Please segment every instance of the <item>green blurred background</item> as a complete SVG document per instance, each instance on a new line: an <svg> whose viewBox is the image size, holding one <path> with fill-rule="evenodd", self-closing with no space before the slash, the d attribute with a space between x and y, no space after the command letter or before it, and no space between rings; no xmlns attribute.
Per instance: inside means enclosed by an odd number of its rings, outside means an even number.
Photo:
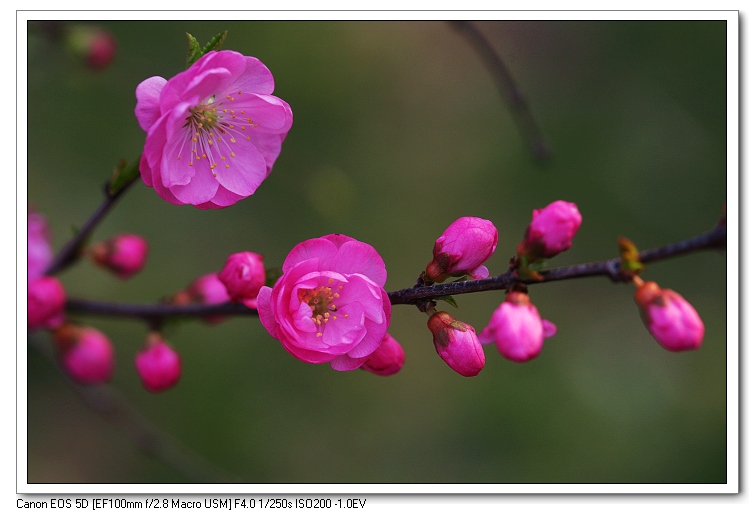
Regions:
<svg viewBox="0 0 755 514"><path fill-rule="evenodd" d="M60 276L71 296L127 302L153 302L182 288L199 275L220 269L229 253L246 249L264 254L268 265L280 264L290 249L302 240L338 231L372 244L387 262L389 291L411 286L429 261L435 238L460 215L488 218L499 228L499 247L488 263L492 273L504 272L534 210L560 198L577 203L585 219L571 250L548 263L555 267L614 257L619 234L631 238L644 250L710 230L720 214L726 197L726 22L595 21L481 22L477 25L507 63L555 152L549 166L534 164L490 75L465 39L443 22L121 22L101 22L118 38L118 57L106 71L90 72L32 30L29 35L28 104L28 200L49 218L56 251L101 202L100 188L119 158L136 159L146 138L133 115L135 86L150 75L172 76L184 68L187 30L203 43L222 30L230 31L224 48L259 57L275 75L277 95L291 104L295 120L273 172L255 195L225 210L206 211L170 205L139 181L95 233L95 241L126 231L143 234L152 244L147 268L125 283L84 262ZM516 365L486 346L487 366L477 378L459 377L436 355L424 315L410 306L395 306L390 332L407 350L404 370L387 379L359 371L343 373L294 360L253 318L230 319L216 326L188 321L167 334L183 358L184 375L175 389L155 396L142 390L132 362L146 331L138 322L91 317L79 319L108 333L117 349L117 367L112 387L150 422L212 465L245 482L671 483L726 482L726 271L724 255L708 251L652 265L643 276L680 293L696 307L707 327L702 349L677 355L663 350L644 329L632 299L633 287L595 278L533 286L529 291L542 316L558 324L559 331L535 361ZM28 482L187 482L195 479L139 451L122 430L88 409L49 361L30 351L28 363ZM500 291L458 297L454 315L481 330L504 295ZM49 347L46 334L33 336Z"/></svg>

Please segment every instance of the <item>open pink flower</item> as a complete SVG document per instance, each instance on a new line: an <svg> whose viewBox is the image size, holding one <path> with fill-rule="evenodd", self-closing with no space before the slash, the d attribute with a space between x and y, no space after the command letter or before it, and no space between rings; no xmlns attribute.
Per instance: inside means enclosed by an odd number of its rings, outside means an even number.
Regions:
<svg viewBox="0 0 755 514"><path fill-rule="evenodd" d="M272 73L257 59L232 51L214 51L206 54L185 71L168 80L161 77L152 77L140 83L136 90L137 104L135 112L139 125L148 133L139 168L143 181L163 198L174 204L190 204L202 209L226 207L253 194L270 172L293 121L291 109L286 102L272 95L274 84Z"/></svg>
<svg viewBox="0 0 755 514"><path fill-rule="evenodd" d="M283 274L273 287L262 287L257 297L257 306L261 323L274 338L279 340L287 351L300 360L310 363L330 363L333 370L344 371L358 369L381 344L390 323L391 305L384 289L387 273L383 260L373 247L347 236L334 234L301 242L289 253L283 264Z"/></svg>
<svg viewBox="0 0 755 514"><path fill-rule="evenodd" d="M524 239L517 247L518 256L526 255L530 262L543 258L549 258L571 248L572 241L582 222L582 217L576 205L562 200L558 200L541 209L534 209L532 220L526 231Z"/></svg>
<svg viewBox="0 0 755 514"><path fill-rule="evenodd" d="M40 214L29 210L28 215L28 242L27 246L28 254L28 266L27 279L29 282L41 276L52 261L53 257L52 249L50 243L50 236L48 227L45 218Z"/></svg>
<svg viewBox="0 0 755 514"><path fill-rule="evenodd" d="M696 310L680 295L671 289L661 289L656 282L648 281L638 288L635 294L635 300L639 307L642 319L651 334L661 346L670 351L678 351L693 350L699 348L702 342L704 334L704 325Z"/></svg>
<svg viewBox="0 0 755 514"><path fill-rule="evenodd" d="M490 221L474 217L462 217L453 222L436 241L433 253L434 259L427 265L426 272L427 276L437 282L441 282L451 276L456 277L468 275L475 279L487 278L489 274L488 268L482 265L492 254L496 250L498 239L498 233L496 228Z"/></svg>
<svg viewBox="0 0 755 514"><path fill-rule="evenodd" d="M556 325L547 320L542 320L536 307L531 303L528 295L521 292L512 292L507 295L506 299L493 313L489 323L480 334L480 341L484 344L495 342L498 350L506 358L515 362L524 362L537 357L542 349L544 338L554 336L557 330Z"/></svg>

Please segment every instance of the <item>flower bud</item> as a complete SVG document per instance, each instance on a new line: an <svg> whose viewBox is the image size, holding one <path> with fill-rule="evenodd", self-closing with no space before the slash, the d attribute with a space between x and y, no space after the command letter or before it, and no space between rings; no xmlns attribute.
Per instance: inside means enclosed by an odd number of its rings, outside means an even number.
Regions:
<svg viewBox="0 0 755 514"><path fill-rule="evenodd" d="M646 282L635 291L635 301L638 305L643 322L651 334L661 346L670 351L694 350L700 347L704 334L704 325L696 310L680 295L671 289L661 289L656 282Z"/></svg>
<svg viewBox="0 0 755 514"><path fill-rule="evenodd" d="M53 257L48 227L44 216L32 211L28 211L28 264L27 281L29 282L41 276L52 261Z"/></svg>
<svg viewBox="0 0 755 514"><path fill-rule="evenodd" d="M393 337L386 333L379 347L370 355L368 359L360 368L377 375L386 376L394 374L401 370L405 361L405 353L402 347Z"/></svg>
<svg viewBox="0 0 755 514"><path fill-rule="evenodd" d="M434 259L427 265L426 274L432 281L441 282L451 276L456 277L468 275L474 279L488 278L489 273L486 267L481 265L492 255L496 248L498 240L498 233L496 228L490 221L474 217L462 217L451 224L436 241L433 253Z"/></svg>
<svg viewBox="0 0 755 514"><path fill-rule="evenodd" d="M66 296L65 291L60 281L56 277L42 276L28 283L28 326L29 330L39 329L43 328L48 329L60 327L64 320L64 308L66 300Z"/></svg>
<svg viewBox="0 0 755 514"><path fill-rule="evenodd" d="M474 327L455 319L446 312L441 311L432 315L428 321L428 326L433 335L433 340L438 354L453 370L465 377L476 376L483 369L485 362L485 356L481 344L477 337Z"/></svg>
<svg viewBox="0 0 755 514"><path fill-rule="evenodd" d="M169 302L178 305L198 304L207 305L220 305L231 301L225 285L219 279L217 273L211 273L199 277L195 280L184 290L178 292L170 298ZM204 319L210 323L217 323L223 320L225 316L219 315L205 316Z"/></svg>
<svg viewBox="0 0 755 514"><path fill-rule="evenodd" d="M149 249L148 243L140 236L133 234L122 234L107 241L101 242L97 244L93 247L91 252L94 262L112 271L121 279L128 279L140 271L145 265Z"/></svg>
<svg viewBox="0 0 755 514"><path fill-rule="evenodd" d="M64 43L69 52L76 58L86 63L91 69L98 70L107 67L116 55L117 43L113 35L105 29L89 25L78 24L70 26L66 31Z"/></svg>
<svg viewBox="0 0 755 514"><path fill-rule="evenodd" d="M83 384L103 384L111 380L114 369L114 360L115 356L113 347L109 339L100 331L90 327L79 327L69 323L56 330L54 335L60 354L60 361L63 368L72 379Z"/></svg>
<svg viewBox="0 0 755 514"><path fill-rule="evenodd" d="M508 294L505 300L493 313L489 323L480 334L480 341L484 344L495 342L498 350L505 358L517 362L524 362L534 358L541 352L546 331L548 336L555 335L556 327L552 322L542 320L536 307L532 305L527 294L515 291Z"/></svg>
<svg viewBox="0 0 755 514"><path fill-rule="evenodd" d="M144 348L137 353L135 360L135 366L143 385L149 392L156 393L166 390L174 386L181 376L181 363L180 356L164 341L159 333L153 332L147 336Z"/></svg>
<svg viewBox="0 0 755 514"><path fill-rule="evenodd" d="M570 248L574 237L582 222L582 217L577 207L574 203L558 200L541 209L534 210L532 220L526 231L524 239L517 247L518 256L527 256L530 263L543 258L552 257Z"/></svg>
<svg viewBox="0 0 755 514"><path fill-rule="evenodd" d="M238 252L230 255L218 277L225 286L232 301L242 303L251 308L256 308L256 299L261 287L265 285L266 274L262 255L251 252Z"/></svg>

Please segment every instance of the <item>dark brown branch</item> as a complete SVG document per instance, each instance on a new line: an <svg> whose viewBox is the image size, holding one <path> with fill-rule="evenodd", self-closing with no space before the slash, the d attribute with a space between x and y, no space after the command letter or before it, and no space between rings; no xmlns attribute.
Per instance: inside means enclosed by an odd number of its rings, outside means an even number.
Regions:
<svg viewBox="0 0 755 514"><path fill-rule="evenodd" d="M545 161L551 156L551 152L533 115L506 65L481 32L470 21L449 21L453 28L457 30L468 40L484 62L498 87L499 93L508 106L522 138L529 147L535 159L539 161Z"/></svg>
<svg viewBox="0 0 755 514"><path fill-rule="evenodd" d="M76 234L61 250L55 257L45 273L47 275L52 275L61 271L75 262L80 255L82 247L85 245L88 238L96 227L124 193L135 181L139 174L134 174L132 178L124 183L114 192L110 191L112 181L108 181L103 188L105 197L103 201L81 229Z"/></svg>
<svg viewBox="0 0 755 514"><path fill-rule="evenodd" d="M443 296L465 294L485 291L510 289L515 283L532 284L596 276L605 276L614 281L630 281L632 276L621 273L619 258L540 271L543 280L519 279L514 270L486 279L455 282L425 286L420 285L387 293L391 303L413 305ZM257 311L240 304L202 305L191 305L181 306L161 304L144 305L108 303L77 299L69 299L66 306L69 311L99 315L141 318L153 325L157 325L166 318L180 316L190 317L216 315L238 315L257 316ZM709 232L678 242L640 253L640 260L645 264L705 249L726 249L726 227L718 227Z"/></svg>

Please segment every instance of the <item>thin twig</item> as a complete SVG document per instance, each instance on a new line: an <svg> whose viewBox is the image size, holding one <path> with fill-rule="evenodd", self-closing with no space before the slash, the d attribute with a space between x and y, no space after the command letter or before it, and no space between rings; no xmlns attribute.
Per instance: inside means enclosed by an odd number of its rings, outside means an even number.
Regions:
<svg viewBox="0 0 755 514"><path fill-rule="evenodd" d="M74 263L79 256L83 245L96 227L124 193L135 181L138 176L137 174L131 180L123 184L118 190L113 193L110 192L110 187L111 181L105 184L103 189L105 197L97 209L72 239L68 241L64 247L57 254L48 268L45 272L46 275L52 275L57 273Z"/></svg>
<svg viewBox="0 0 755 514"><path fill-rule="evenodd" d="M537 161L545 161L550 158L551 152L533 115L507 67L501 58L495 51L483 34L479 31L475 25L468 21L457 20L449 22L451 26L461 33L471 44L488 68L497 86L501 96L508 106L522 138L529 147L532 154Z"/></svg>
<svg viewBox="0 0 755 514"><path fill-rule="evenodd" d="M510 289L515 284L534 284L595 276L605 276L614 281L629 281L632 277L622 273L620 257L608 260L539 271L542 281L531 279L520 279L513 269L502 274L484 279L445 283L428 286L419 285L387 293L392 305L405 304L412 305L444 296L466 294L485 291ZM202 305L182 305L150 304L146 305L109 303L78 299L69 299L66 305L67 310L75 312L98 315L140 318L153 324L169 317L182 316L187 317L225 315L232 316L236 315L257 316L257 311L240 304ZM714 248L723 249L726 244L726 226L716 228L706 233L681 241L640 253L640 261L646 264L701 250Z"/></svg>

